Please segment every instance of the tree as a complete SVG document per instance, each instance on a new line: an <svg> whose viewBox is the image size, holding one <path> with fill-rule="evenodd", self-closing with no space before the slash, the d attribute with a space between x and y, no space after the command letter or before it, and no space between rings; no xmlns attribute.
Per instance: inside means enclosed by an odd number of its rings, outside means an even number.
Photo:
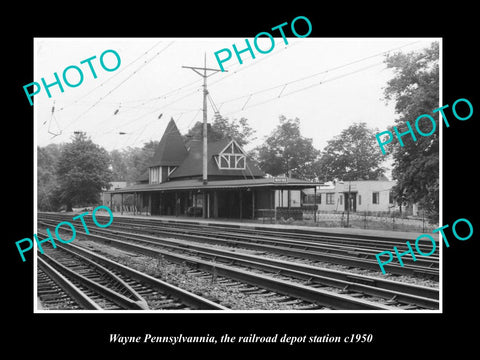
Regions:
<svg viewBox="0 0 480 360"><path fill-rule="evenodd" d="M101 191L110 187L109 182L112 181L112 173L109 168L110 162L110 158L108 152L87 138L84 133L75 133L72 142L65 145L62 151L56 167L56 174L58 183L57 194L58 198L61 203L66 205L67 211L71 211L73 205L80 205L82 206L99 203Z"/></svg>
<svg viewBox="0 0 480 360"><path fill-rule="evenodd" d="M112 173L112 177L114 181L126 181L127 175L127 171L128 165L126 160L126 156L124 156L124 151L116 150L117 149L110 151L110 158Z"/></svg>
<svg viewBox="0 0 480 360"><path fill-rule="evenodd" d="M354 123L327 143L317 164L321 178L326 181L335 179L340 179L345 181L362 180L376 180L386 171L380 166L384 159L383 155L378 150L378 146L375 135L378 131L374 130L368 128L366 123Z"/></svg>
<svg viewBox="0 0 480 360"><path fill-rule="evenodd" d="M109 155L110 155L111 165L113 177L114 181L121 181L134 182L138 180L141 175L145 172L154 153L155 149L158 145L159 141L150 141L141 148L135 147L136 148L129 147L120 151L118 150L112 150Z"/></svg>
<svg viewBox="0 0 480 360"><path fill-rule="evenodd" d="M388 82L384 92L386 101L395 101L395 111L398 115L394 122L400 133L407 131L407 121L413 126L415 119L422 114L432 114L433 109L439 108L439 44L435 41L430 47L420 52L413 52L406 54L398 53L386 57L385 62L388 68L394 69L394 77ZM429 218L433 221L438 221L439 205L439 130L428 137L417 136L417 142L405 136L404 147L397 142L390 147L394 162L392 174L397 183L393 190L398 202L419 203L426 211ZM420 129L427 134L432 129L429 124L423 128L420 122ZM438 114L433 114L436 121L437 130L440 126Z"/></svg>
<svg viewBox="0 0 480 360"><path fill-rule="evenodd" d="M56 211L59 205L58 200L55 195L57 184L55 167L62 150L63 145L51 144L45 147L37 147L37 206L40 211Z"/></svg>
<svg viewBox="0 0 480 360"><path fill-rule="evenodd" d="M230 121L229 119L223 117L217 113L212 124L209 123L207 129L208 141L210 142L222 140L226 138L233 138L238 142L240 146L243 146L255 138L252 138L255 132L248 124L248 120L245 118L235 119ZM185 136L185 140L187 141L191 139L198 140L203 140L203 122L197 122L188 132Z"/></svg>
<svg viewBox="0 0 480 360"><path fill-rule="evenodd" d="M300 120L297 118L287 120L285 116L281 115L279 119L280 123L274 131L265 140L264 144L254 149L252 152L253 157L257 160L261 169L267 173L274 176L282 174L286 174L295 177L306 179L310 179L316 176L312 172L312 165L319 153L312 145L312 139L303 137L300 132Z"/></svg>

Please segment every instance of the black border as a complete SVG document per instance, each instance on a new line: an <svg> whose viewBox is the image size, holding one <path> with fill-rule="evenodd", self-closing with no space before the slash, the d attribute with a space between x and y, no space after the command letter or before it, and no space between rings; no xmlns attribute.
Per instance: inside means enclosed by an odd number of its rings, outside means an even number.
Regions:
<svg viewBox="0 0 480 360"><path fill-rule="evenodd" d="M474 6L456 2L446 9L441 5L421 7L417 4L384 4L384 8L376 6L341 4L337 7L315 6L274 3L260 10L258 5L228 2L220 4L180 4L183 9L150 4L111 4L104 12L87 5L70 9L25 9L13 29L5 29L9 53L4 69L8 79L7 94L4 138L14 141L5 141L4 166L4 187L8 186L6 236L2 243L6 275L7 302L3 309L8 337L5 342L10 349L23 352L30 349L54 358L64 350L70 355L92 355L105 350L110 354L152 352L163 358L171 352L177 355L195 350L197 355L205 354L243 352L252 354L260 348L270 351L281 352L289 355L306 348L318 354L351 352L356 355L384 356L397 352L406 356L433 353L456 347L463 355L475 344L474 329L469 328L472 316L476 313L475 277L479 270L475 268L475 259L478 248L478 214L474 211L476 202L476 123L480 110L478 96L473 90L478 74L475 31ZM58 314L52 315L32 314L33 260L30 255L23 264L13 242L33 235L33 112L25 98L22 86L33 81L33 37L180 37L185 36L208 37L250 37L300 15L308 17L313 26L312 37L443 37L443 104L451 104L459 98L468 98L474 106L474 116L466 122L452 121L450 129L444 127L443 164L443 196L444 224L451 224L459 218L468 218L475 228L474 237L465 242L451 241L448 249L444 248L444 314L172 314L168 315L146 314ZM315 344L291 346L281 344L269 345L238 345L228 344L206 345L117 345L108 343L110 332L138 336L149 332L155 335L221 335L225 333L236 336L253 333L264 336L285 333L292 335L348 335L352 333L374 334L373 344ZM388 349L386 353L378 353L379 348Z"/></svg>

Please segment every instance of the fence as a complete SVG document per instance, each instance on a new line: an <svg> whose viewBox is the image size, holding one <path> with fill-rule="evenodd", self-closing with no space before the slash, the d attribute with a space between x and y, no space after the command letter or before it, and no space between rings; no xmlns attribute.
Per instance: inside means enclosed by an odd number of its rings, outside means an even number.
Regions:
<svg viewBox="0 0 480 360"><path fill-rule="evenodd" d="M317 210L312 206L303 206L298 208L277 208L276 215L274 209L257 209L255 215L256 219L265 223L280 223L327 227L347 227L369 229L375 229L399 231L419 231L423 232L430 231L438 226L434 224L430 224L424 216L418 217L407 216L398 212L352 212L348 213L344 211L340 212L330 212Z"/></svg>
<svg viewBox="0 0 480 360"><path fill-rule="evenodd" d="M115 212L128 215L151 215L149 211L147 206L143 207L138 207L134 205L122 205L124 206L116 205L115 204L108 207L113 211L114 212Z"/></svg>

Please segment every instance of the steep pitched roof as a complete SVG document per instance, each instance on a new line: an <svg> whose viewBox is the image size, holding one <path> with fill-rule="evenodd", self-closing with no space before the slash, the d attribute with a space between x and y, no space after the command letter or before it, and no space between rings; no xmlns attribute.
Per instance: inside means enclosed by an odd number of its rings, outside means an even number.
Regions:
<svg viewBox="0 0 480 360"><path fill-rule="evenodd" d="M148 166L177 166L181 164L183 160L187 157L188 153L181 135L172 117L171 118L150 162Z"/></svg>
<svg viewBox="0 0 480 360"><path fill-rule="evenodd" d="M207 156L207 169L208 175L238 176L243 178L262 177L265 175L247 155L246 159L246 166L245 170L234 170L220 169L217 164L213 155L217 155L230 143L232 139L224 139L222 140L208 143ZM194 140L190 142L190 148L188 152L188 155L183 162L170 176L171 179L185 177L201 176L203 167L202 157L203 147L203 142L198 140Z"/></svg>

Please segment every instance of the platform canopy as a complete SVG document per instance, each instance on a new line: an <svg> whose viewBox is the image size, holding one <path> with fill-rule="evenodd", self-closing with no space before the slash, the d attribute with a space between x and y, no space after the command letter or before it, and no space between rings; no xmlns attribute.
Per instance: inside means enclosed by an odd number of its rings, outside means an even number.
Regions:
<svg viewBox="0 0 480 360"><path fill-rule="evenodd" d="M140 184L129 186L128 188L118 189L111 191L106 191L107 194L132 193L144 192L161 191L190 190L203 190L226 189L236 189L263 188L283 190L300 190L308 188L315 188L323 183L311 182L299 179L287 178L267 178L245 179L223 180L210 180L206 185L199 179L178 180L157 184Z"/></svg>

